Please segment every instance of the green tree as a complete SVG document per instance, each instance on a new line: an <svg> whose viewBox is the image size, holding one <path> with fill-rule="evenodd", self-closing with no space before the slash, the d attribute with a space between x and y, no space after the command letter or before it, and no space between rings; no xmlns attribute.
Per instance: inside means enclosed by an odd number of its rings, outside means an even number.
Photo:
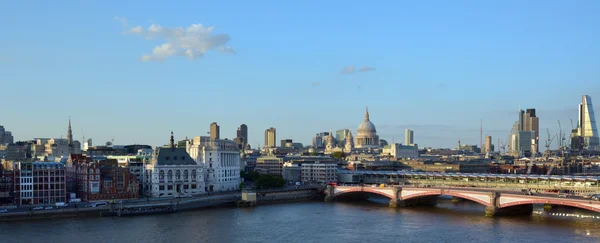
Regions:
<svg viewBox="0 0 600 243"><path fill-rule="evenodd" d="M337 152L334 152L330 155L334 158L339 159L345 158L345 156L344 152L340 151L335 151Z"/></svg>
<svg viewBox="0 0 600 243"><path fill-rule="evenodd" d="M256 180L256 184L257 188L261 189L276 188L280 188L284 186L285 182L283 178L279 176L266 175L262 175Z"/></svg>

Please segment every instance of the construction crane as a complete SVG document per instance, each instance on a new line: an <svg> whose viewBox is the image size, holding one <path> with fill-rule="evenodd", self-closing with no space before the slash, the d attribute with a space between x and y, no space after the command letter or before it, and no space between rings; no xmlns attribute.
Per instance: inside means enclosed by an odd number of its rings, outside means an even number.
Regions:
<svg viewBox="0 0 600 243"><path fill-rule="evenodd" d="M506 143L500 142L500 148L502 149L503 153L506 153Z"/></svg>
<svg viewBox="0 0 600 243"><path fill-rule="evenodd" d="M548 137L545 145L547 151L548 151L552 142L556 137L557 136L556 134L552 137L551 138L549 129L547 129L547 133Z"/></svg>
<svg viewBox="0 0 600 243"><path fill-rule="evenodd" d="M559 143L559 149L562 150L566 149L567 145L567 140L566 133L562 130L562 126L561 125L560 120L558 120L559 130L559 137L558 135ZM571 122L572 124L572 119Z"/></svg>

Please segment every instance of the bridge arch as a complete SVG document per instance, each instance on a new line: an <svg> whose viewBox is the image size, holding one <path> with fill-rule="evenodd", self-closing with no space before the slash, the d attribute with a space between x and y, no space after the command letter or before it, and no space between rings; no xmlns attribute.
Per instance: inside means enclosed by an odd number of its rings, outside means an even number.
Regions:
<svg viewBox="0 0 600 243"><path fill-rule="evenodd" d="M485 193L479 193L454 191L434 190L425 190L427 191L422 191L414 193L402 193L401 200L409 200L418 198L422 197L433 196L450 196L459 198L478 203L486 207L491 205L491 198L489 194Z"/></svg>
<svg viewBox="0 0 600 243"><path fill-rule="evenodd" d="M567 206L587 210L595 212L600 213L600 205L596 204L593 204L589 202L577 202L566 199L564 200L558 199L540 199L530 198L532 199L520 200L512 202L502 203L499 204L499 208L505 208L522 205L535 204L546 204L560 206Z"/></svg>
<svg viewBox="0 0 600 243"><path fill-rule="evenodd" d="M380 195L386 197L390 199L394 199L394 195L393 192L390 192L382 190L378 190L377 188L372 188L374 189L363 187L364 188L359 187L340 191L336 191L334 195L335 197L354 193L360 193L373 194Z"/></svg>

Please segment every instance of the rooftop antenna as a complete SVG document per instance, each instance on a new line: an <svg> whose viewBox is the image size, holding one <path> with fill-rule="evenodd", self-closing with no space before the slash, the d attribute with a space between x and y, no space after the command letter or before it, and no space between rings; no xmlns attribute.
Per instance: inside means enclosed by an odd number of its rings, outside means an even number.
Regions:
<svg viewBox="0 0 600 243"><path fill-rule="evenodd" d="M483 147L482 136L483 133L482 132L482 119L480 119L480 149L484 148Z"/></svg>

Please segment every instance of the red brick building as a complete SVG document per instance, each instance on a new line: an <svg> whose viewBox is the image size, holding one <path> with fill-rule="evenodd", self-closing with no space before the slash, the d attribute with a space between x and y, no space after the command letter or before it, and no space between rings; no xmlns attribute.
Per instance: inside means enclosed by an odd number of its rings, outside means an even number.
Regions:
<svg viewBox="0 0 600 243"><path fill-rule="evenodd" d="M13 191L14 193L13 182L13 172L11 171L3 170L2 165L0 165L0 205L6 205L11 204L14 202Z"/></svg>
<svg viewBox="0 0 600 243"><path fill-rule="evenodd" d="M135 176L130 173L129 169L119 167L117 161L105 159L101 160L94 160L88 157L81 155L71 155L66 163L67 179L67 185L69 192L74 193L83 201L96 201L101 200L124 199L139 198L139 184Z"/></svg>

